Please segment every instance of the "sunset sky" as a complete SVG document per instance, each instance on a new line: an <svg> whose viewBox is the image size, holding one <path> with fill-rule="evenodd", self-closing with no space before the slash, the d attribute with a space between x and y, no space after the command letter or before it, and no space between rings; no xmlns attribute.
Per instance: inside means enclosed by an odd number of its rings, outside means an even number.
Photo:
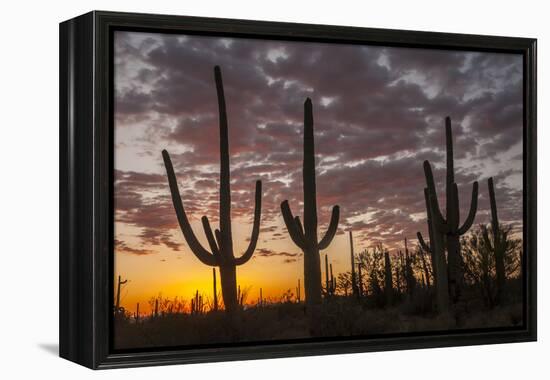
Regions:
<svg viewBox="0 0 550 380"><path fill-rule="evenodd" d="M115 32L115 274L129 280L121 295L122 305L133 311L137 301L144 312L148 311L147 301L154 295L190 297L197 289L210 298L212 293L211 267L203 265L190 251L177 224L161 154L163 148L170 152L180 187L183 203L196 235L208 247L199 218L206 214L217 229L219 184L219 138L217 104L213 67L218 64L222 70L228 112L234 253L238 256L246 249L252 226L255 180L262 179L263 191L260 240L252 260L237 269L238 281L242 288L250 288L250 301L256 301L260 286L265 297L278 297L287 289L294 291L298 279L303 277L303 259L300 251L289 238L280 213L280 203L287 198L294 213L302 216L302 160L303 102L308 96L313 100L317 173L317 198L320 236L326 231L332 205L339 204L341 212L338 234L324 254L328 254L336 274L350 270L348 231L353 230L356 253L381 241L392 251L402 249L405 236L415 245L417 230L427 236L423 190L425 181L421 162L427 159L433 164L442 210L444 206L445 153L444 116L452 117L456 173L463 221L470 203L473 180L481 183L476 225L489 221L487 177L494 176L500 221L522 228L522 59L520 55L226 38Z"/></svg>

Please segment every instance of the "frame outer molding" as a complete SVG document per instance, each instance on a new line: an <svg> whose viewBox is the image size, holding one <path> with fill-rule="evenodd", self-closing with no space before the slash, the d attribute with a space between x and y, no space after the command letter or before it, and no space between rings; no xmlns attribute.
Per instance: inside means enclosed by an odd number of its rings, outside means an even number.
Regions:
<svg viewBox="0 0 550 380"><path fill-rule="evenodd" d="M93 137L94 121L93 113L94 93L93 57L94 51L93 24L93 14L89 13L60 24L60 194L60 327L60 356L91 368L95 366L93 349L95 345L94 332L94 276L93 263L94 259L93 196L94 183L93 168Z"/></svg>
<svg viewBox="0 0 550 380"><path fill-rule="evenodd" d="M59 70L60 195L59 263L60 303L59 336L61 357L93 369L254 359L468 345L536 341L536 283L536 39L408 31L287 23L94 11L61 23L59 33ZM119 353L110 351L111 306L113 279L110 269L113 233L112 208L113 183L112 158L113 128L111 124L113 74L111 70L112 47L110 43L114 28L120 29L205 34L210 35L229 34L241 37L365 44L520 53L524 56L524 181L525 325L522 329L505 329L478 331L398 334L345 340L318 340L264 344L237 345L223 348L179 349Z"/></svg>

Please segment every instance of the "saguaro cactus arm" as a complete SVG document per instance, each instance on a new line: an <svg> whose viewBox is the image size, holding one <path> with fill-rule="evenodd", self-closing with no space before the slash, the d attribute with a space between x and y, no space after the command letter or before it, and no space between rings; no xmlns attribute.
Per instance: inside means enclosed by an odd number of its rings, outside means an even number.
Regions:
<svg viewBox="0 0 550 380"><path fill-rule="evenodd" d="M241 257L235 259L235 265L241 265L247 262L252 256L255 250L257 243L259 235L260 229L261 207L262 189L262 184L260 180L256 181L255 200L255 204L254 219L251 237L248 248Z"/></svg>
<svg viewBox="0 0 550 380"><path fill-rule="evenodd" d="M183 206L177 182L173 167L169 154L166 150L162 150L162 155L167 173L172 200L176 213L177 218L182 232L191 250L199 260L206 265L213 266L218 265L218 262L214 255L207 251L201 244L196 237L189 223Z"/></svg>
<svg viewBox="0 0 550 380"><path fill-rule="evenodd" d="M288 204L288 200L286 200L281 203L281 210L285 224L291 238L296 245L302 249L306 248L305 247L305 238L301 224L299 226Z"/></svg>
<svg viewBox="0 0 550 380"><path fill-rule="evenodd" d="M430 242L429 244L426 243L421 233L417 231L417 237L421 247L427 252L431 253L431 244L433 244L433 230L431 218L429 192L428 188L424 188L424 194L425 202L427 213L427 217L428 231Z"/></svg>
<svg viewBox="0 0 550 380"><path fill-rule="evenodd" d="M305 233L299 216L296 216L294 219L297 227L300 233L300 235L305 236Z"/></svg>
<svg viewBox="0 0 550 380"><path fill-rule="evenodd" d="M499 226L495 195L493 178L491 176L488 181L488 187L490 199L491 215L491 230L492 230L494 245L491 241L488 228L484 225L481 225L482 234L484 242L489 248L492 251L497 250L502 240L501 232Z"/></svg>
<svg viewBox="0 0 550 380"><path fill-rule="evenodd" d="M488 186L490 198L491 216L491 222L493 233L496 236L498 233L499 229L499 225L497 209L496 202L494 187L494 182L492 177L491 176L488 180Z"/></svg>
<svg viewBox="0 0 550 380"><path fill-rule="evenodd" d="M425 241L423 238L422 234L419 232L417 232L417 237L420 245L424 251L429 252L430 252L430 247Z"/></svg>
<svg viewBox="0 0 550 380"><path fill-rule="evenodd" d="M462 226L459 228L458 233L461 235L465 234L469 230L473 224L476 214L477 210L478 192L478 183L476 180L473 184L471 202L469 212L467 217Z"/></svg>
<svg viewBox="0 0 550 380"><path fill-rule="evenodd" d="M436 229L442 233L446 234L450 232L450 228L438 207L437 199L434 194L430 194L430 206L432 210L433 224Z"/></svg>
<svg viewBox="0 0 550 380"><path fill-rule="evenodd" d="M318 245L319 249L322 250L326 249L332 241L337 231L339 219L340 210L338 205L335 205L332 209L332 213L330 222L327 230L324 236Z"/></svg>
<svg viewBox="0 0 550 380"><path fill-rule="evenodd" d="M201 219L205 233L208 242L211 249L213 255L215 256L219 255L219 247L217 244L210 225L208 218L204 215Z"/></svg>
<svg viewBox="0 0 550 380"><path fill-rule="evenodd" d="M432 215L433 220L432 221L439 231L443 233L449 233L449 227L445 219L442 214L437 200L437 196L433 174L430 163L426 160L423 165L427 184L428 192L428 197L430 204L430 208Z"/></svg>

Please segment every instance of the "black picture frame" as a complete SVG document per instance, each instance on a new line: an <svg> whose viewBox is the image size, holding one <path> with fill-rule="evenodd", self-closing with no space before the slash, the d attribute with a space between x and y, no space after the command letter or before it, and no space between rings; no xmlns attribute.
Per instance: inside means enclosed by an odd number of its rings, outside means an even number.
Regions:
<svg viewBox="0 0 550 380"><path fill-rule="evenodd" d="M453 346L535 341L537 336L536 259L536 39L378 29L176 16L93 11L60 24L60 312L60 356L93 369L284 357ZM116 352L111 349L111 302L113 290L112 254L113 250L113 125L112 121L113 101L112 38L114 30L126 30L275 39L426 48L437 49L522 53L524 72L523 142L524 164L523 170L524 250L524 324L519 328L473 330L454 332L398 334L356 339L322 340L302 342L279 342L271 344L243 344L221 347L186 349L137 350L133 352Z"/></svg>

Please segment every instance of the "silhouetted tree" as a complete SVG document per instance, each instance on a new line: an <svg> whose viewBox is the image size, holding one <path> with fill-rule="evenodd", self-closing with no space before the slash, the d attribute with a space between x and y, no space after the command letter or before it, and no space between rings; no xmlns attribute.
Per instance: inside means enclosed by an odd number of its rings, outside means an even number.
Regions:
<svg viewBox="0 0 550 380"><path fill-rule="evenodd" d="M487 242L491 241L493 232L484 225L481 225L469 235L462 240L464 251L464 267L466 279L468 282L478 287L485 303L488 307L492 307L501 302L504 297L504 290L498 295L498 288L497 261L493 247L488 245ZM519 274L520 270L521 240L510 238L510 227L503 226L499 226L499 233L504 241L503 259L504 277L508 278Z"/></svg>
<svg viewBox="0 0 550 380"><path fill-rule="evenodd" d="M344 296L348 296L351 292L352 291L352 287L351 272L346 272L342 273L339 273L336 280L337 290L337 292L344 295Z"/></svg>

